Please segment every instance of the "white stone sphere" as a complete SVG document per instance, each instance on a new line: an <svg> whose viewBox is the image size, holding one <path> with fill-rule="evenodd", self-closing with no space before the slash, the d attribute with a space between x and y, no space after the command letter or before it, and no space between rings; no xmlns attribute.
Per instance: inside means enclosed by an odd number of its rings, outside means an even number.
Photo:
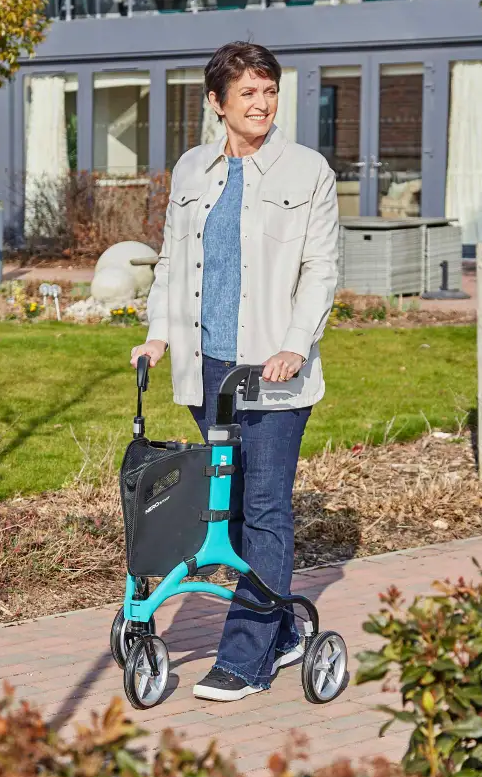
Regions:
<svg viewBox="0 0 482 777"><path fill-rule="evenodd" d="M147 258L157 258L157 252L147 245L137 241L123 241L108 248L100 257L96 265L95 274L107 267L115 267L118 269L124 269L132 274L135 280L135 288L137 293L142 294L147 294L152 284L154 276L153 271L153 266L145 265L135 266L130 263L130 259Z"/></svg>
<svg viewBox="0 0 482 777"><path fill-rule="evenodd" d="M91 286L91 294L94 299L105 302L121 304L133 299L136 295L136 283L134 275L126 269L111 266L107 266L95 273Z"/></svg>

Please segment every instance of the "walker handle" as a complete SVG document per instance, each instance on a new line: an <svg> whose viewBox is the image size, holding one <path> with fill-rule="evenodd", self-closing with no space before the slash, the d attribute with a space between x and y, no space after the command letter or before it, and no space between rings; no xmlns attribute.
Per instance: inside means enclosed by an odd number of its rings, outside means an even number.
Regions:
<svg viewBox="0 0 482 777"><path fill-rule="evenodd" d="M142 414L142 393L146 391L148 387L149 377L150 355L142 355L138 357L137 364L137 386L138 390L137 403L137 414L134 419L133 434L134 439L144 437L145 433L145 420Z"/></svg>
<svg viewBox="0 0 482 777"><path fill-rule="evenodd" d="M148 387L149 377L150 356L146 355L142 355L138 357L137 364L137 387L143 391L146 391Z"/></svg>
<svg viewBox="0 0 482 777"><path fill-rule="evenodd" d="M226 375L221 384L218 393L217 416L216 425L230 424L232 417L232 403L233 397L239 385L242 387L240 392L246 402L258 400L260 388L259 383L264 369L264 365L237 365L230 370ZM299 371L293 375L294 378L299 377Z"/></svg>

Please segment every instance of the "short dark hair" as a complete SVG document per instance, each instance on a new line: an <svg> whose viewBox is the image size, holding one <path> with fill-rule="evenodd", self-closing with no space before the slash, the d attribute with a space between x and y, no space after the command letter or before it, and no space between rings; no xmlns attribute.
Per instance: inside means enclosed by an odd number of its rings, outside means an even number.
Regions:
<svg viewBox="0 0 482 777"><path fill-rule="evenodd" d="M247 69L262 77L271 78L279 88L282 71L281 67L274 55L263 46L247 42L233 42L223 46L217 50L205 68L205 93L207 97L211 91L215 93L218 101L222 107L226 101L228 89L231 83L238 80Z"/></svg>

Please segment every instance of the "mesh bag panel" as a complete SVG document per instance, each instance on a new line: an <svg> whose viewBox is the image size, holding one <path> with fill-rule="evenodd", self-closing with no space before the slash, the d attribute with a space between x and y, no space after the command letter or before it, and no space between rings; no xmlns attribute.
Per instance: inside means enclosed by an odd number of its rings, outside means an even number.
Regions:
<svg viewBox="0 0 482 777"><path fill-rule="evenodd" d="M137 482L147 466L156 461L173 456L172 452L161 448L157 448L149 444L146 439L132 441L126 451L120 472L120 488L124 519L127 552L130 556L134 529L136 504L135 503ZM165 481L174 473L170 473L170 475L157 481L154 486ZM169 484L172 485L179 480L179 470L175 470L178 478ZM163 485L158 493L170 486Z"/></svg>
<svg viewBox="0 0 482 777"><path fill-rule="evenodd" d="M145 500L148 501L158 496L172 486L179 482L180 476L180 469L175 469L167 475L155 481L155 483L145 491Z"/></svg>

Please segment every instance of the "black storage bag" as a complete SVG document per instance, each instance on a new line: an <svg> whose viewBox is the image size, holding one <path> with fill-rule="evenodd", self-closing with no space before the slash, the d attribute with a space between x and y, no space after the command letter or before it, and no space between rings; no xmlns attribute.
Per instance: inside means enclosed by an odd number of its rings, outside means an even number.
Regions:
<svg viewBox="0 0 482 777"><path fill-rule="evenodd" d="M200 521L200 512L209 508L210 478L204 474L205 467L211 464L211 450L209 446L181 451L169 451L144 438L132 440L125 453L120 474L120 488L125 530L127 565L130 574L134 576L165 576L185 558L190 558L200 550L206 536L207 523Z"/></svg>

